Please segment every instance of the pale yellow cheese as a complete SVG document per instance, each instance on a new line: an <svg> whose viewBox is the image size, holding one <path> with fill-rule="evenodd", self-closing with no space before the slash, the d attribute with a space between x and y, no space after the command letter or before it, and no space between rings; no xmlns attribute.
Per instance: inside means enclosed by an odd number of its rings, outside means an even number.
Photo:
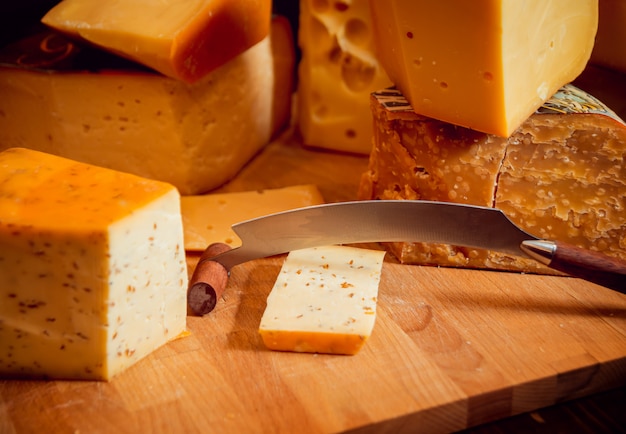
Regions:
<svg viewBox="0 0 626 434"><path fill-rule="evenodd" d="M63 0L51 9L42 19L45 24L119 55L136 61L154 69L167 76L192 83L202 78L207 74L268 36L271 17L271 0L112 0L103 1L83 0Z"/></svg>
<svg viewBox="0 0 626 434"><path fill-rule="evenodd" d="M327 246L293 251L288 254L267 301L267 305L260 323L259 331L266 347L273 350L318 353L343 354L356 354L363 346L372 333L375 322L378 293L384 255L382 251L343 246Z"/></svg>
<svg viewBox="0 0 626 434"><path fill-rule="evenodd" d="M375 57L369 10L369 0L355 0L344 2L323 2L312 0L300 0L299 31L298 35L302 56L298 71L298 126L305 144L316 147L364 154L368 154L371 148L372 122L368 101L370 92L392 85Z"/></svg>
<svg viewBox="0 0 626 434"><path fill-rule="evenodd" d="M0 153L0 301L0 376L108 380L185 331L187 275L179 194L171 185L81 163L26 149L11 149Z"/></svg>
<svg viewBox="0 0 626 434"><path fill-rule="evenodd" d="M456 0L371 0L373 21L378 48L378 58L393 82L409 101L417 113L453 124L489 133L507 137L563 85L569 83L582 72L591 55L598 22L598 0L482 0L478 1Z"/></svg>
<svg viewBox="0 0 626 434"><path fill-rule="evenodd" d="M275 20L273 34L193 85L149 72L120 67L109 58L105 61L94 52L78 47L59 35L48 32L34 36L26 45L38 47L39 52L24 52L25 48L19 45L0 51L0 150L12 147L25 147L170 183L177 187L182 194L198 194L216 188L234 176L287 122L292 94L294 52L286 20ZM90 72L78 68L112 68ZM99 63L80 62L94 57Z"/></svg>
<svg viewBox="0 0 626 434"><path fill-rule="evenodd" d="M216 193L204 195L185 196L181 198L181 206L183 221L185 249L189 251L203 251L212 243L220 242L235 247L241 246L241 242L231 227L235 223L269 214L296 208L325 203L316 185L298 185L281 188L227 193Z"/></svg>

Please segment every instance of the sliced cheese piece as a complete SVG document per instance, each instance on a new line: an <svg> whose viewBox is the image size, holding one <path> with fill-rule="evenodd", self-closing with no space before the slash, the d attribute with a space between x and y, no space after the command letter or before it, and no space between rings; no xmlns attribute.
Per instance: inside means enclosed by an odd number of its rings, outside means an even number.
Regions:
<svg viewBox="0 0 626 434"><path fill-rule="evenodd" d="M101 52L80 48L58 34L44 31L0 51L0 149L25 147L170 183L177 187L182 194L199 194L215 188L232 178L289 120L293 85L294 48L287 19L275 19L272 35L193 85L142 70L132 69L114 56L104 56Z"/></svg>
<svg viewBox="0 0 626 434"><path fill-rule="evenodd" d="M81 0L63 0L53 8L42 18L42 22L51 27L94 44L99 47L152 68L167 76L192 83L197 81L268 36L271 17L271 0L115 0L103 1Z"/></svg>
<svg viewBox="0 0 626 434"><path fill-rule="evenodd" d="M454 124L484 132L507 137L564 84L569 83L582 72L591 55L598 22L598 0L484 0L479 5L463 0L371 0L374 28L379 51L378 58L394 84L401 90L417 113Z"/></svg>
<svg viewBox="0 0 626 434"><path fill-rule="evenodd" d="M392 85L375 57L369 11L369 0L354 0L350 2L323 2L312 0L300 0L299 43L302 54L298 72L298 126L305 144L316 147L368 155L371 149L372 121L369 109L369 94L374 91Z"/></svg>
<svg viewBox="0 0 626 434"><path fill-rule="evenodd" d="M599 0L599 21L597 34L591 58L591 62L626 74L626 1L622 0Z"/></svg>
<svg viewBox="0 0 626 434"><path fill-rule="evenodd" d="M204 195L185 196L181 198L181 207L183 220L185 249L189 251L203 251L211 244L219 242L234 247L240 246L241 242L231 227L236 223L261 216L291 209L324 203L323 197L315 185L296 185L282 188L228 193L216 193Z"/></svg>
<svg viewBox="0 0 626 434"><path fill-rule="evenodd" d="M410 105L399 92L390 90L373 94L372 101L376 130L368 171L363 175L358 195L359 199L418 199L461 203L499 208L513 221L535 236L563 241L622 259L626 259L626 140L626 124L596 98L568 84L508 138L474 131L415 114ZM545 273L555 272L529 259L469 248L439 244L411 243L390 243L387 248L403 263L498 269Z"/></svg>
<svg viewBox="0 0 626 434"><path fill-rule="evenodd" d="M371 334L375 323L378 291L385 252L345 246L327 246L293 251L288 254L267 301L267 305L260 323L259 331L266 347L271 350L354 355L361 349Z"/></svg>
<svg viewBox="0 0 626 434"><path fill-rule="evenodd" d="M179 194L171 185L81 163L26 149L10 149L0 153L0 315L0 376L108 380L185 331L187 277Z"/></svg>

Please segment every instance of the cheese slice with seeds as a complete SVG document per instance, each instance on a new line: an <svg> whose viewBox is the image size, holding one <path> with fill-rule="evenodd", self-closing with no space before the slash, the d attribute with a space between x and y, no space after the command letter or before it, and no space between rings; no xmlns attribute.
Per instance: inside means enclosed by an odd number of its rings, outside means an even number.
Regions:
<svg viewBox="0 0 626 434"><path fill-rule="evenodd" d="M371 334L375 323L378 291L385 252L346 246L326 246L316 248L304 249L290 252L282 267L274 286L267 300L267 306L262 318L259 331L266 347L272 350L353 355L360 350Z"/></svg>

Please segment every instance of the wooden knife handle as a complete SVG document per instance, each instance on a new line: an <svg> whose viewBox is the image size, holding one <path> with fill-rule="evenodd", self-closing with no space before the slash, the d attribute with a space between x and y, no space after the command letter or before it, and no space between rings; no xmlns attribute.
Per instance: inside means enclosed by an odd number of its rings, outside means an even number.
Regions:
<svg viewBox="0 0 626 434"><path fill-rule="evenodd" d="M209 259L215 256L231 249L231 247L224 243L215 243L208 246L201 256L192 276L189 282L187 294L187 299L188 307L194 315L202 316L210 312L215 308L217 301L222 295L226 287L229 275L229 272L221 263Z"/></svg>
<svg viewBox="0 0 626 434"><path fill-rule="evenodd" d="M581 278L617 291L622 293L626 293L626 262L610 256L597 252L581 248L562 242L555 242L556 248L554 252L549 267L568 274L572 276Z"/></svg>

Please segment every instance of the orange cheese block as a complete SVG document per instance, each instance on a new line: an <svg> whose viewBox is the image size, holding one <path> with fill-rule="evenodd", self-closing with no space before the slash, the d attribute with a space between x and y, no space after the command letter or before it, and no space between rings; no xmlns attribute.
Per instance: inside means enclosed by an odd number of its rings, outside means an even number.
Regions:
<svg viewBox="0 0 626 434"><path fill-rule="evenodd" d="M378 59L397 88L403 93L417 113L450 123L504 137L508 136L563 85L569 83L581 73L590 57L597 28L598 16L598 0L482 0L478 2L462 0L370 0L378 51Z"/></svg>
<svg viewBox="0 0 626 434"><path fill-rule="evenodd" d="M13 148L0 153L0 315L0 376L109 380L167 342L186 331L186 305L187 275L179 194L172 185L21 148Z"/></svg>
<svg viewBox="0 0 626 434"><path fill-rule="evenodd" d="M295 56L291 30L285 18L273 20L271 35L194 84L189 84L140 68L136 64L98 50L82 48L55 32L45 31L0 50L0 150L12 147L25 147L170 183L176 186L182 194L199 194L217 187L230 179L290 121Z"/></svg>
<svg viewBox="0 0 626 434"><path fill-rule="evenodd" d="M156 70L167 76L192 83L197 81L212 71L259 42L268 35L271 17L271 0L265 0L119 0L115 1L63 0L42 18L42 22L53 28L89 42L118 55L133 60Z"/></svg>
<svg viewBox="0 0 626 434"><path fill-rule="evenodd" d="M597 99L571 85L566 85L508 138L477 132L416 114L403 96L396 90L377 92L371 99L375 125L374 148L370 157L369 169L362 177L359 193L359 199L418 199L461 203L499 208L517 224L535 236L564 241L626 260L626 124ZM395 243L387 245L395 256L404 263L512 270L545 273L554 273L549 269L525 258L451 245L416 243Z"/></svg>

